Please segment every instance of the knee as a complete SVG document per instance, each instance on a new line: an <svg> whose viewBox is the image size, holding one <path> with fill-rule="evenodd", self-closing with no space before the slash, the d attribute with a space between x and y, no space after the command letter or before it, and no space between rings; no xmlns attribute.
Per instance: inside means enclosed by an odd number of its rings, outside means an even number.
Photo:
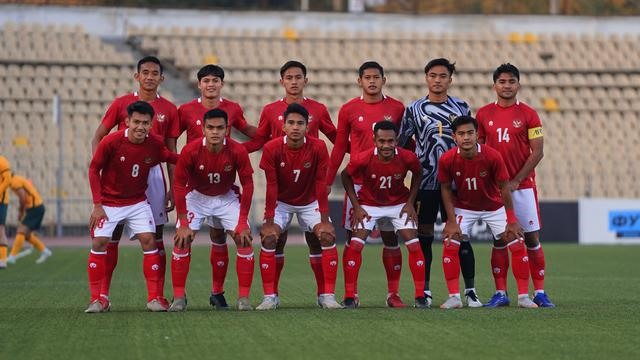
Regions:
<svg viewBox="0 0 640 360"><path fill-rule="evenodd" d="M267 235L261 237L261 242L262 246L266 249L272 250L276 249L277 241L277 237L274 235Z"/></svg>
<svg viewBox="0 0 640 360"><path fill-rule="evenodd" d="M524 239L525 243L528 248L532 248L536 247L540 244L539 239L539 233L540 232L537 231L533 232L525 233L525 237Z"/></svg>
<svg viewBox="0 0 640 360"><path fill-rule="evenodd" d="M137 234L137 237L141 244L143 250L146 251L150 251L155 250L157 249L155 241L155 234L153 233L145 233L141 234Z"/></svg>
<svg viewBox="0 0 640 360"><path fill-rule="evenodd" d="M310 255L311 254L320 254L322 251L322 246L326 246L322 243L322 239L318 239L316 235L314 233L310 232L305 232L305 240L307 245L308 245Z"/></svg>
<svg viewBox="0 0 640 360"><path fill-rule="evenodd" d="M319 242L322 247L330 247L334 245L335 245L335 237L331 234L327 233L323 233L320 235Z"/></svg>
<svg viewBox="0 0 640 360"><path fill-rule="evenodd" d="M224 230L222 229L217 229L211 228L210 231L210 239L212 243L219 244L225 244L226 242L226 234Z"/></svg>

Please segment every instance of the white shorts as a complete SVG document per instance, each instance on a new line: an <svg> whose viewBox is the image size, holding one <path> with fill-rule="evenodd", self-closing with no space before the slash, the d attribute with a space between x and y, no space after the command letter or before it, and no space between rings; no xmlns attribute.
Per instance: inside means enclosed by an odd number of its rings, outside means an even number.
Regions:
<svg viewBox="0 0 640 360"><path fill-rule="evenodd" d="M306 232L312 232L314 227L321 222L321 215L319 211L319 205L317 201L315 201L307 205L300 206L292 205L283 202L277 201L275 210L274 221L283 231L286 231L290 226L294 214L297 216L298 222L301 229Z"/></svg>
<svg viewBox="0 0 640 360"><path fill-rule="evenodd" d="M361 205L362 207L369 215L369 219L364 221L364 228L367 230L372 230L376 224L376 222L381 223L380 221L390 224L395 231L406 229L417 229L417 225L412 221L407 222L406 224L407 216L406 212L401 219L400 213L405 204L399 204L397 205L376 207L376 206Z"/></svg>
<svg viewBox="0 0 640 360"><path fill-rule="evenodd" d="M456 220L460 227L463 235L469 237L471 233L471 230L475 222L481 220L488 225L493 236L497 239L500 235L504 233L507 224L506 219L506 213L504 207L502 207L494 211L476 211L458 208L455 209Z"/></svg>
<svg viewBox="0 0 640 360"><path fill-rule="evenodd" d="M144 233L155 233L155 224L149 203L146 200L135 204L121 207L103 206L105 212L109 220L101 221L93 231L93 237L106 237L111 238L113 231L118 223L123 223L131 237L137 234Z"/></svg>
<svg viewBox="0 0 640 360"><path fill-rule="evenodd" d="M343 227L347 230L351 230L351 221L353 214L353 207L351 202L349 198L345 193L344 207L343 218ZM386 219L382 219L377 223L379 231L389 231L394 232L394 227L390 220ZM358 184L354 184L354 188L357 195L360 190L362 185Z"/></svg>
<svg viewBox="0 0 640 360"><path fill-rule="evenodd" d="M211 196L200 193L195 190L193 190L186 195L187 213L187 218L189 222L189 226L192 230L196 231L200 229L205 219L208 225L213 228L232 231L237 227L240 211L240 202L237 194L232 189L223 195Z"/></svg>
<svg viewBox="0 0 640 360"><path fill-rule="evenodd" d="M146 194L148 201L151 206L151 209L153 213L155 224L160 225L167 223L168 219L165 207L166 188L163 171L161 165L159 164L150 169Z"/></svg>
<svg viewBox="0 0 640 360"><path fill-rule="evenodd" d="M528 188L524 189L521 189L511 192L512 200L515 214L524 232L532 232L540 230L540 223L538 203L536 190L533 188Z"/></svg>

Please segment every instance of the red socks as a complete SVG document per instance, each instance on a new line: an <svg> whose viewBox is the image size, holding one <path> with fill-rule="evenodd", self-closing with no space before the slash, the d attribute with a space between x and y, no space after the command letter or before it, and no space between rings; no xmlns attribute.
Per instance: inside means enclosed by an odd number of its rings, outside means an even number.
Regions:
<svg viewBox="0 0 640 360"><path fill-rule="evenodd" d="M460 242L455 240L449 240L449 244L444 243L442 259L444 273L450 297L451 296L460 294L459 280L460 270L459 250L460 246Z"/></svg>
<svg viewBox="0 0 640 360"><path fill-rule="evenodd" d="M226 243L223 244L211 243L210 257L210 261L212 270L212 294L219 294L224 292L224 284L228 267L228 251Z"/></svg>
<svg viewBox="0 0 640 360"><path fill-rule="evenodd" d="M252 281L254 273L254 266L255 262L254 257L253 248L249 246L250 247L237 248L237 252L236 269L238 281L238 297L249 297Z"/></svg>
<svg viewBox="0 0 640 360"><path fill-rule="evenodd" d="M529 273L529 261L524 243L519 240L514 240L508 244L508 248L511 253L512 271L515 278L518 290L518 295L528 295Z"/></svg>
<svg viewBox="0 0 640 360"><path fill-rule="evenodd" d="M285 257L284 253L282 254L277 254L275 255L276 267L276 271L274 283L274 289L276 294L280 293L279 292L279 282L280 278L284 265L285 261Z"/></svg>
<svg viewBox="0 0 640 360"><path fill-rule="evenodd" d="M171 262L171 273L174 299L185 297L185 289L187 277L189 270L191 258L191 253L190 248L181 249L181 248L174 247Z"/></svg>
<svg viewBox="0 0 640 360"><path fill-rule="evenodd" d="M160 258L160 266L159 273L158 288L157 293L158 297L164 297L164 287L166 272L166 254L163 239L155 239L156 248L158 249L158 253Z"/></svg>
<svg viewBox="0 0 640 360"><path fill-rule="evenodd" d="M390 247L384 246L382 254L382 259L386 274L388 286L388 293L399 293L399 285L401 273L402 263L402 254L401 250L399 246L394 247Z"/></svg>
<svg viewBox="0 0 640 360"><path fill-rule="evenodd" d="M275 249L265 249L263 246L261 249L259 262L260 264L260 269L263 286L263 291L265 296L275 295L276 260L275 259Z"/></svg>
<svg viewBox="0 0 640 360"><path fill-rule="evenodd" d="M91 299L91 303L92 302L100 298L102 286L105 279L105 267L107 252L96 252L91 250L88 258L87 267L89 286Z"/></svg>
<svg viewBox="0 0 640 360"><path fill-rule="evenodd" d="M158 297L158 292L157 294L160 272L160 263L161 259L156 248L155 250L144 252L143 263L143 271L147 286L148 297L147 301L150 301Z"/></svg>
<svg viewBox="0 0 640 360"><path fill-rule="evenodd" d="M529 261L530 272L533 283L534 291L540 291L544 290L544 280L546 264L545 263L545 258L543 250L540 243L536 247L527 249Z"/></svg>
<svg viewBox="0 0 640 360"><path fill-rule="evenodd" d="M416 238L405 242L407 248L409 253L409 265L412 275L415 287L414 298L420 297L424 296L425 274L424 270L426 265L424 256L422 252L420 244L419 239ZM398 279L399 277L400 271L398 271ZM398 253L400 250L398 247Z"/></svg>
<svg viewBox="0 0 640 360"><path fill-rule="evenodd" d="M322 254L310 254L309 257L310 264L312 271L313 271L317 286L317 295L324 294L324 276L323 271Z"/></svg>
<svg viewBox="0 0 640 360"><path fill-rule="evenodd" d="M343 256L343 267L345 286L345 298L352 298L356 297L357 291L357 282L359 270L362 262L362 255L361 253L365 243L364 241L358 238L352 237L349 244L345 245Z"/></svg>
<svg viewBox="0 0 640 360"><path fill-rule="evenodd" d="M102 287L100 291L102 295L108 296L110 291L110 287L112 276L118 261L118 249L119 241L110 241L107 243L107 247L104 266L105 266L104 275L104 279L102 282Z"/></svg>
<svg viewBox="0 0 640 360"><path fill-rule="evenodd" d="M509 267L509 256L508 252L507 247L498 247L494 246L492 249L491 258L491 262L492 272L494 279L496 291L501 291L506 292L507 288L507 274Z"/></svg>
<svg viewBox="0 0 640 360"><path fill-rule="evenodd" d="M335 244L329 247L322 247L321 266L322 273L323 277L323 288L321 293L328 294L335 294L335 285L337 276L338 262L338 254L337 249Z"/></svg>

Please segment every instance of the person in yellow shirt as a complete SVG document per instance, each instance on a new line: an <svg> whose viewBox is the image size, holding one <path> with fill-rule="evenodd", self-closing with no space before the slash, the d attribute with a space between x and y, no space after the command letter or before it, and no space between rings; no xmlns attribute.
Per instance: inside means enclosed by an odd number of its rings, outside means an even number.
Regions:
<svg viewBox="0 0 640 360"><path fill-rule="evenodd" d="M7 248L8 244L5 231L5 226L7 214L9 198L9 187L11 180L11 174L10 163L5 157L0 155L0 269L6 268L7 254Z"/></svg>
<svg viewBox="0 0 640 360"><path fill-rule="evenodd" d="M42 199L37 190L29 180L21 176L12 175L10 187L18 197L20 205L19 214L20 224L9 256L7 262L11 264L16 262L16 257L19 253L26 239L31 244L40 252L40 257L36 260L36 264L40 264L53 254L42 242L35 233L41 226L45 211Z"/></svg>

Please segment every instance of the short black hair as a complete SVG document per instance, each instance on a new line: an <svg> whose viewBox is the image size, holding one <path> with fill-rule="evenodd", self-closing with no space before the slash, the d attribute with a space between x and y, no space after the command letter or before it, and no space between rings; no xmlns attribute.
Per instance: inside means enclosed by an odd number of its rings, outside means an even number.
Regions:
<svg viewBox="0 0 640 360"><path fill-rule="evenodd" d="M228 114L223 110L218 108L214 108L206 112L203 117L203 127L206 122L206 120L216 118L223 118L226 127L228 124Z"/></svg>
<svg viewBox="0 0 640 360"><path fill-rule="evenodd" d="M393 122L387 120L383 120L376 123L375 124L373 130L374 136L377 135L378 130L393 130L397 135L399 131L397 127Z"/></svg>
<svg viewBox="0 0 640 360"><path fill-rule="evenodd" d="M451 63L448 59L444 58L439 58L431 60L427 63L424 69L425 74L427 74L431 68L435 67L436 66L442 66L446 67L448 71L450 76L452 76L455 72L455 62Z"/></svg>
<svg viewBox="0 0 640 360"><path fill-rule="evenodd" d="M292 60L290 60L285 63L280 69L280 73L281 79L284 75L284 74L288 69L293 68L300 68L302 71L304 77L306 78L307 74L307 70L305 65L298 61Z"/></svg>
<svg viewBox="0 0 640 360"><path fill-rule="evenodd" d="M137 71L139 74L142 65L146 63L154 63L158 65L160 69L160 74L163 74L163 67L160 61L157 57L153 56L146 56L144 57L138 61L137 66Z"/></svg>
<svg viewBox="0 0 640 360"><path fill-rule="evenodd" d="M495 83L500 76L501 74L506 73L510 74L515 77L519 82L520 78L520 73L517 67L516 66L509 63L505 63L497 67L493 74L493 82Z"/></svg>
<svg viewBox="0 0 640 360"><path fill-rule="evenodd" d="M309 118L309 114L306 108L300 104L296 103L291 103L293 104L289 104L287 108L283 114L283 118L284 118L286 122L286 119L290 114L295 113L300 115L304 118L306 123L308 123Z"/></svg>
<svg viewBox="0 0 640 360"><path fill-rule="evenodd" d="M127 106L127 111L128 117L131 117L134 112L139 114L148 115L152 118L153 118L155 113L153 107L148 103L144 101L137 101Z"/></svg>
<svg viewBox="0 0 640 360"><path fill-rule="evenodd" d="M223 68L218 65L209 64L204 66L198 71L197 75L198 83L203 78L207 76L212 76L217 77L224 81L224 79L225 74Z"/></svg>
<svg viewBox="0 0 640 360"><path fill-rule="evenodd" d="M456 132L457 128L458 128L463 125L468 124L473 124L475 130L477 131L478 129L478 123L476 119L471 116L465 116L467 115L462 116L457 116L451 124L451 128L454 133Z"/></svg>
<svg viewBox="0 0 640 360"><path fill-rule="evenodd" d="M362 77L366 69L378 69L380 73L381 76L384 76L384 70L382 66L377 62L373 61L367 61L360 66L358 71L359 75L359 77Z"/></svg>

